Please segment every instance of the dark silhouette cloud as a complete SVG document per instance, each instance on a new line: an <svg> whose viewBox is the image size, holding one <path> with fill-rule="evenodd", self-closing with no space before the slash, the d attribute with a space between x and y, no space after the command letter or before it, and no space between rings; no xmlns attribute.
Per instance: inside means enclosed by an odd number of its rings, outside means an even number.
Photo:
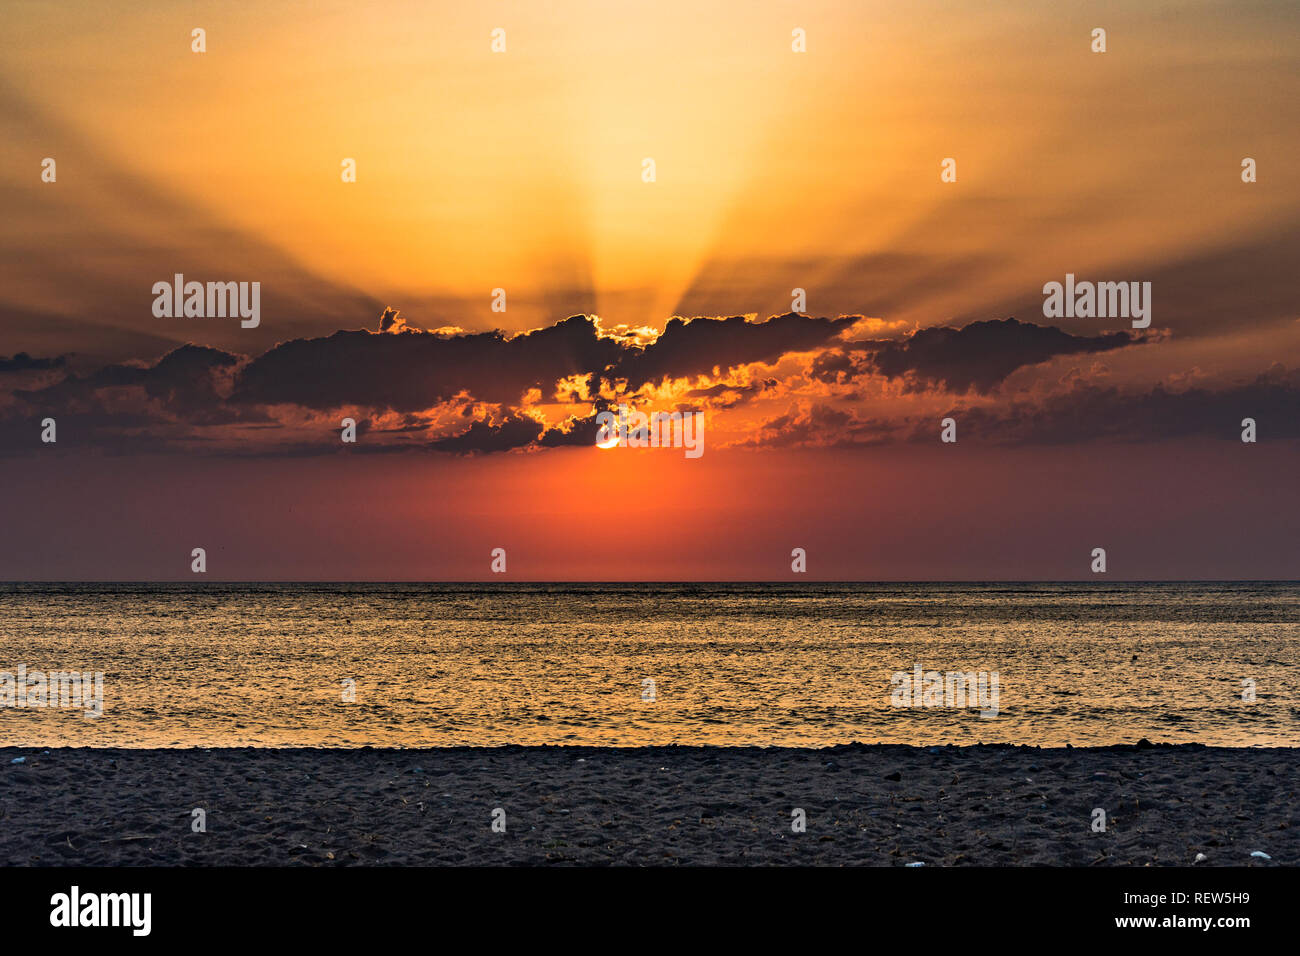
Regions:
<svg viewBox="0 0 1300 956"><path fill-rule="evenodd" d="M846 348L827 350L815 356L807 372L810 378L830 384L845 384L862 375L869 374L872 370L868 364L869 354L863 351L858 351Z"/></svg>
<svg viewBox="0 0 1300 956"><path fill-rule="evenodd" d="M962 441L1023 446L1070 444L1098 441L1145 442L1197 438L1240 441L1245 418L1255 419L1258 442L1300 438L1300 371L1276 365L1254 379L1215 387L1199 386L1176 390L1167 386L1120 388L1081 383L1064 392L1036 400L971 406L953 406L941 414L925 418L863 419L854 411L823 403L790 410L758 425L753 438L740 444L757 447L875 445L900 442L931 443L938 441L940 417L954 417Z"/></svg>
<svg viewBox="0 0 1300 956"><path fill-rule="evenodd" d="M502 333L429 332L408 328L392 309L384 312L381 332L342 331L328 337L287 341L254 358L191 343L172 350L154 364L112 364L84 374L69 370L61 358L34 358L25 353L0 359L0 371L40 371L63 374L54 384L0 394L0 434L13 449L32 450L32 422L47 414L58 416L60 433L115 452L183 447L233 454L313 454L339 450L334 442L314 440L322 411L346 407L364 433L379 438L355 449L361 453L420 449L462 454L595 444L597 412L619 402L608 393L590 403L590 410L553 425L533 415L552 400L559 381L585 380L585 395L602 384L635 405L637 388L671 378L718 374L751 363L775 363L790 352L816 352L807 372L808 380L844 384L870 374L903 381L913 391L941 388L957 394L988 396L1015 370L1063 355L1098 353L1152 340L1123 330L1088 338L1013 320L976 322L961 328L928 328L896 340L843 342L837 337L855 318L823 319L787 314L759 323L740 318L672 320L661 337L644 348L628 337L606 334L592 317L574 316L549 327L509 337ZM1241 418L1256 418L1262 440L1300 436L1300 373L1276 366L1252 382L1187 388L1118 389L1077 382L1062 392L1029 398L999 395L951 410L966 439L1017 444L1239 435ZM855 396L838 395L838 402L817 404L748 426L752 445L859 444L934 440L934 420L917 421L906 412L868 419L850 405ZM745 382L705 381L675 396L679 409L701 403L716 412L784 394L785 383L775 378L753 378ZM449 415L463 422L457 433L422 441L419 435L445 432ZM565 387L564 401L580 405L577 388Z"/></svg>
<svg viewBox="0 0 1300 956"><path fill-rule="evenodd" d="M1239 442L1245 417L1256 420L1259 441L1300 438L1300 369L1289 370L1277 364L1253 380L1220 388L1196 387L1175 391L1160 384L1148 390L1082 385L1038 403L1017 402L1007 406L955 409L946 413L957 418L963 439L1021 445L1075 443L1095 440L1146 441L1210 436ZM913 436L919 440L934 440L934 422L919 426Z"/></svg>
<svg viewBox="0 0 1300 956"><path fill-rule="evenodd" d="M487 403L518 403L526 390L537 389L549 400L559 380L576 375L624 382L633 390L669 377L691 376L751 363L776 361L785 353L819 347L853 322L852 318L824 319L789 314L753 323L742 318L671 320L661 337L644 348L601 334L593 318L576 315L549 327L507 338L502 332L443 334L407 330L395 332L397 317L388 309L381 320L385 334L345 330L325 338L296 340L280 344L252 362L240 374L235 401L258 403L293 403L316 409L360 405L404 411L423 410L462 394Z"/></svg>
<svg viewBox="0 0 1300 956"><path fill-rule="evenodd" d="M622 349L614 340L600 337L593 319L576 315L553 326L508 338L499 331L450 335L413 331L379 334L363 331L341 331L324 338L300 339L282 343L251 362L240 376L234 400L252 403L292 403L316 409L358 405L404 411L424 410L463 394L488 403L518 403L525 391L536 387L549 399L558 380L571 375L597 372L617 360Z"/></svg>
<svg viewBox="0 0 1300 956"><path fill-rule="evenodd" d="M707 400L712 408L717 409L732 408L750 401L778 387L777 379L768 378L745 384L732 384L724 382L705 387L691 389L685 396L688 400Z"/></svg>
<svg viewBox="0 0 1300 956"><path fill-rule="evenodd" d="M415 432L430 426L425 413L443 404L461 403L464 417L478 417L465 432L429 442L426 447L455 452L493 451L533 444L543 447L595 443L594 414L549 427L519 412L533 390L549 403L562 380L585 383L565 388L567 402L616 382L631 391L644 384L762 361L776 361L789 351L818 347L854 320L784 315L759 323L740 318L671 320L664 335L644 348L627 336L605 333L591 316L573 316L550 327L510 336L502 332L424 331L407 326L394 309L384 309L377 331L340 331L326 337L288 340L251 359L215 348L186 344L167 353L155 364L111 364L85 374L69 371L57 383L10 393L25 407L8 409L9 418L31 412L84 415L82 438L111 441L113 431L133 431L140 440L152 420L174 440L176 425L277 424L268 406L289 405L316 412L339 408L399 413L403 424L381 430ZM770 380L746 385L717 385L695 389L689 396L727 407L749 399L776 383ZM34 359L22 354L4 360L4 369L62 368L62 359Z"/></svg>
<svg viewBox="0 0 1300 956"><path fill-rule="evenodd" d="M786 353L810 350L824 345L855 322L857 317L817 318L788 313L760 322L750 322L743 317L682 319L675 317L669 321L662 335L644 350L630 349L609 373L608 378L625 381L633 389L660 382L664 377L684 377L710 373L715 367L722 371L755 362L773 363Z"/></svg>
<svg viewBox="0 0 1300 956"><path fill-rule="evenodd" d="M938 387L957 393L972 391L987 394L1018 369L1047 361L1057 356L1108 351L1141 343L1145 339L1126 331L1109 332L1093 337L1072 335L1054 327L1023 323L1012 318L974 322L961 328L935 327L922 329L901 340L880 340L855 343L836 352L823 353L814 360L809 375L821 381L841 384L868 372L905 380L916 390Z"/></svg>
<svg viewBox="0 0 1300 956"><path fill-rule="evenodd" d="M581 446L591 446L595 444L600 430L596 413L584 418L571 418L560 426L546 429L538 441L541 447Z"/></svg>
<svg viewBox="0 0 1300 956"><path fill-rule="evenodd" d="M24 352L19 352L11 358L0 357L0 373L9 372L44 371L65 367L67 357L61 356L46 358L34 358Z"/></svg>
<svg viewBox="0 0 1300 956"><path fill-rule="evenodd" d="M505 451L530 445L541 435L544 426L536 420L525 416L507 418L499 424L492 424L483 420L475 421L468 430L460 434L438 439L429 444L436 450L465 453Z"/></svg>
<svg viewBox="0 0 1300 956"><path fill-rule="evenodd" d="M148 398L157 400L170 415L187 419L197 425L239 420L243 416L235 409L229 407L218 389L218 374L232 370L242 360L239 356L217 349L187 344L168 353L153 366L110 365L84 377L72 373L61 381L42 389L18 390L14 394L36 408L51 411L70 410L89 411L99 406L102 389L139 387Z"/></svg>

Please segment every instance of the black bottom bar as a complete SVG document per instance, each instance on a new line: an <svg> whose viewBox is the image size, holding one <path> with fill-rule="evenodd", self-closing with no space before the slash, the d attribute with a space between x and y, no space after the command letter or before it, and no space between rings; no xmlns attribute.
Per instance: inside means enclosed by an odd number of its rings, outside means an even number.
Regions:
<svg viewBox="0 0 1300 956"><path fill-rule="evenodd" d="M594 948L642 939L651 945L698 943L701 936L726 942L787 936L815 941L845 931L864 944L891 939L896 932L937 943L1122 938L1185 940L1193 936L1230 945L1262 930L1274 934L1294 923L1295 870L1280 868L1218 869L944 869L936 868L780 869L359 869L76 869L7 869L0 872L0 914L7 939L19 940L34 934L139 941L265 942L388 945L393 931L406 930L430 939L537 940L585 940ZM80 919L110 921L117 908L119 926L54 926L50 916L69 924L75 885ZM128 897L102 902L105 894L149 893L149 934L137 938L131 924L143 929L143 896L132 909Z"/></svg>

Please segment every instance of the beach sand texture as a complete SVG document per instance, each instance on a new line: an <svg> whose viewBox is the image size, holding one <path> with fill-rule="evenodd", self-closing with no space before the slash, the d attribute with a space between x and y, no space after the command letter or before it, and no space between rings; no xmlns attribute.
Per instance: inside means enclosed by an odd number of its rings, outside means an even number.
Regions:
<svg viewBox="0 0 1300 956"><path fill-rule="evenodd" d="M0 863L7 865L737 865L1188 865L1204 854L1199 866L1293 865L1300 861L1300 757L1295 749L1206 748L1198 745L1083 748L853 746L820 749L659 747L639 748L543 747L323 750L315 749L138 750L126 749L0 749ZM791 831L795 808L806 813L807 831ZM505 833L492 831L493 810L505 812ZM196 807L206 814L206 833L192 830ZM1097 807L1106 812L1106 832L1092 830Z"/></svg>

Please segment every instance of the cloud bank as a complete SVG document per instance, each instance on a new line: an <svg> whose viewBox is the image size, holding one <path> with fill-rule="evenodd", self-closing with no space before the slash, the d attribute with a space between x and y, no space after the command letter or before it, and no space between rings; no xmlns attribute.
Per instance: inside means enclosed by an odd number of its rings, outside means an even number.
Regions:
<svg viewBox="0 0 1300 956"><path fill-rule="evenodd" d="M597 413L622 401L652 409L706 410L717 447L852 444L931 440L939 407L961 420L963 438L1015 444L1231 435L1243 416L1267 420L1273 437L1295 437L1300 425L1300 373L1277 366L1252 381L1120 388L1079 375L1060 379L1046 391L1018 391L1007 384L1013 373L1077 357L1159 346L1163 339L1120 330L1085 336L1011 319L972 322L962 327L932 327L890 337L854 339L865 328L880 329L860 316L821 318L789 313L760 321L742 316L672 318L662 332L605 328L596 317L579 315L521 334L417 329L386 308L375 330L352 330L282 342L253 357L189 343L152 362L115 364L75 372L64 357L0 356L0 370L16 383L0 390L0 447L11 454L34 450L34 421L55 416L65 440L116 451L186 447L219 454L320 454L340 451L337 433L342 416L357 420L360 452L414 449L458 455L594 445Z"/></svg>

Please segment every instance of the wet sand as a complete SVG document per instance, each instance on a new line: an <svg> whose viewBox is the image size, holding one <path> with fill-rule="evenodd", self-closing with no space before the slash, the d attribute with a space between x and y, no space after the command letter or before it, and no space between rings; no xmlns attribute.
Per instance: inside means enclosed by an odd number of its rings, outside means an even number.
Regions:
<svg viewBox="0 0 1300 956"><path fill-rule="evenodd" d="M851 865L1191 865L1204 853L1200 866L1293 865L1300 863L1300 750L1157 745L1064 749L998 746L916 748L854 745L822 749L660 747L628 749L569 747L320 750L306 749L157 750L0 748L0 864L7 865ZM791 831L796 807L806 814L806 833ZM1095 807L1106 812L1106 832L1093 832ZM206 832L194 832L196 807L205 811ZM493 814L504 810L505 832L493 832Z"/></svg>

